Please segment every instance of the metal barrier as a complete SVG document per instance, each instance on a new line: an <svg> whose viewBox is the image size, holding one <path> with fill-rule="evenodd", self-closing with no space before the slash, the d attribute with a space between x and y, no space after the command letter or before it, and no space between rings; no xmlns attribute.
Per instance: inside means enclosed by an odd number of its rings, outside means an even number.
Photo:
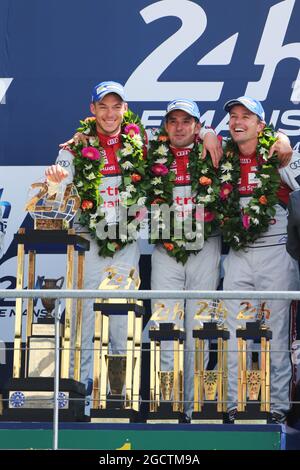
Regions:
<svg viewBox="0 0 300 470"><path fill-rule="evenodd" d="M54 387L54 403L53 426L53 450L58 450L58 426L59 422L58 418L59 372L60 368L59 345L59 326L61 315L61 299L79 298L83 299L92 298L113 298L140 299L140 300L151 299L234 299L277 300L300 300L300 291L216 291L209 291L187 290L183 291L173 290L84 290L71 290L49 289L45 290L39 289L28 289L12 290L0 289L0 298L56 298L55 315L55 364Z"/></svg>

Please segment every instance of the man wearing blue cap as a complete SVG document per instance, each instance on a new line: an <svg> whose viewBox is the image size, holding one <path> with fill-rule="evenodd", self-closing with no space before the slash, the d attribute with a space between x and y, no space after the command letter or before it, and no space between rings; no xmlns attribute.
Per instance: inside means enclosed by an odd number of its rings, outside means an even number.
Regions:
<svg viewBox="0 0 300 470"><path fill-rule="evenodd" d="M270 158L269 150L274 140L272 129L266 127L264 110L260 102L250 97L243 96L226 102L224 108L229 114L229 127L231 138L227 143L225 153L228 157L227 167L223 167L223 184L227 184L230 197L224 203L223 233L225 240L231 247L224 263L224 290L243 290L286 291L298 289L298 265L286 251L287 215L286 207L290 191L299 187L300 179L300 171L293 164L293 160L299 160L299 154L294 153L290 165L279 169L278 160L274 152ZM260 320L270 326L273 337L271 341L271 402L272 422L283 422L289 409L289 389L291 378L291 364L289 351L290 341L290 310L291 304L290 300L264 301L252 301L226 300L225 305L228 312L227 322L230 333L228 364L228 406L230 418L234 419L237 403L237 381L238 363L236 330L238 326L245 326L246 321ZM229 210L230 202L235 201L237 209L233 212ZM280 149L280 141L272 146L275 153Z"/></svg>
<svg viewBox="0 0 300 470"><path fill-rule="evenodd" d="M144 143L144 136L142 128L138 120L124 129L124 117L128 107L123 86L117 82L107 81L97 85L93 88L90 109L96 120L86 120L84 132L88 146L76 143L59 151L56 164L47 168L45 175L54 192L55 186L62 182L68 184L74 180L81 197L81 213L76 232L84 233L90 242L90 251L86 252L84 283L84 289L97 289L102 281L107 278L109 269L114 266L122 277L126 279L133 267L138 271L139 251L137 242L130 237L125 238L119 235L119 189L120 185L129 190L137 192L138 185L142 179L145 164L143 159ZM92 341L94 330L94 314L93 307L94 299L84 300L84 307L82 337L81 381L87 384L92 368ZM116 354L123 354L126 347L127 327L127 316L110 316L110 337L111 353ZM100 173L99 186L94 186L95 193L83 192L87 182L96 180ZM104 235L112 229L115 235L111 240ZM131 163L133 148L137 157L135 166ZM76 166L76 162L86 164L82 174L82 166ZM124 186L125 175L131 181ZM120 131L128 137L125 143ZM144 196L143 190L139 190L139 195ZM120 164L125 158L127 165ZM95 174L95 161L98 169Z"/></svg>
<svg viewBox="0 0 300 470"><path fill-rule="evenodd" d="M174 213L170 217L170 234L163 235L154 241L156 245L152 257L152 266L151 285L152 289L173 290L214 290L218 287L221 242L220 236L215 228L218 221L214 206L219 197L218 178L209 154L206 159L202 159L203 146L199 140L200 122L200 113L196 103L187 99L176 99L168 104L164 127L158 133L155 140L151 142L148 152L150 187L148 194L149 207L159 204L169 207ZM211 308L206 301L161 299L152 301L152 312L151 323L174 323L179 327L184 327L186 334L184 362L184 388L185 412L189 417L193 411L194 389L194 340L192 336L193 328L201 324L201 314L207 314ZM193 244L190 242L185 223L189 216L193 217L193 228L201 218L209 229L206 241ZM162 341L160 371L173 371L173 341ZM204 212L198 218L194 208L199 204L204 204ZM183 227L182 238L175 236L175 229L181 222ZM168 224L168 220L161 220L163 226Z"/></svg>

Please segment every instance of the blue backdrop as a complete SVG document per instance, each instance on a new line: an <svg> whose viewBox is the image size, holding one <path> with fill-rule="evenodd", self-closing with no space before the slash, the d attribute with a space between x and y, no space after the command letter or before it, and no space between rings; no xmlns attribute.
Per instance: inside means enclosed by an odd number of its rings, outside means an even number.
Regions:
<svg viewBox="0 0 300 470"><path fill-rule="evenodd" d="M216 0L163 0L158 2L146 0L109 0L53 0L49 1L31 0L0 0L0 96L4 104L0 104L0 165L43 165L54 161L58 144L74 133L79 118L88 114L91 87L102 80L113 79L125 84L132 109L140 113L148 126L159 123L167 101L178 96L189 96L197 100L206 122L222 132L226 127L222 105L228 99L249 92L263 101L268 118L288 133L294 145L298 143L300 123L300 87L297 81L299 71L300 45L299 19L300 15L300 0L275 1L271 0L227 0L223 2Z"/></svg>

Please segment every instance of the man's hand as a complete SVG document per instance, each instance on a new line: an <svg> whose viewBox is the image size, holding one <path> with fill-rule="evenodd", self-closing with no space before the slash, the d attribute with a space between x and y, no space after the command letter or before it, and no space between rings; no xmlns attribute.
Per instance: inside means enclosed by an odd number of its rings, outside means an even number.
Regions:
<svg viewBox="0 0 300 470"><path fill-rule="evenodd" d="M62 181L68 176L68 172L62 167L59 165L52 165L46 169L45 173L46 179L47 177L48 182L58 184Z"/></svg>
<svg viewBox="0 0 300 470"><path fill-rule="evenodd" d="M78 132L74 134L74 135L71 139L59 145L60 148L63 148L68 147L74 143L77 144L81 141L84 147L88 146L89 140L87 135Z"/></svg>
<svg viewBox="0 0 300 470"><path fill-rule="evenodd" d="M218 169L219 163L223 155L223 151L221 143L218 138L214 133L206 133L203 139L203 149L202 158L205 159L207 154L207 152L209 152L213 163L213 166Z"/></svg>
<svg viewBox="0 0 300 470"><path fill-rule="evenodd" d="M270 149L269 153L269 157L270 157L275 153L277 153L279 161L280 161L280 168L282 168L288 165L290 161L292 156L293 150L290 144L289 138L284 134L280 133L277 134L278 139L272 146Z"/></svg>

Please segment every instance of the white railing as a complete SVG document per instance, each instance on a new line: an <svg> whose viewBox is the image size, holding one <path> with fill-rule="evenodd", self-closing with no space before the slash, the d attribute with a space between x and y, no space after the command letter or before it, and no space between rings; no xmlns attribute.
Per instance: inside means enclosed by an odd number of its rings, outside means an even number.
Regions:
<svg viewBox="0 0 300 470"><path fill-rule="evenodd" d="M61 299L72 298L123 298L144 300L149 299L242 299L287 300L300 300L300 291L220 291L184 290L186 291L170 290L90 290L42 289L28 289L12 290L0 289L0 298L56 298L55 317L55 364L54 387L54 403L53 426L53 450L58 450L58 429L59 421L58 417L59 405L59 372L60 368L59 345L59 326L61 315Z"/></svg>
<svg viewBox="0 0 300 470"><path fill-rule="evenodd" d="M123 290L119 289L113 290L80 290L38 289L10 290L0 289L0 298L55 298L59 299L66 298L119 298L138 299L142 300L155 298L156 299L241 299L248 298L246 299L285 300L300 300L300 291L222 291L186 290L182 291L174 290Z"/></svg>

